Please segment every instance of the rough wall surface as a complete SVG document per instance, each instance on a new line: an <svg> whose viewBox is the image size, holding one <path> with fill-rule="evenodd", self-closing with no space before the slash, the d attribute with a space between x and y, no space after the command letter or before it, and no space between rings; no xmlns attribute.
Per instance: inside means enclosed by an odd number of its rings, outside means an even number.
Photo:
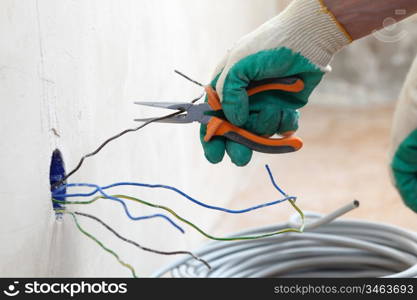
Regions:
<svg viewBox="0 0 417 300"><path fill-rule="evenodd" d="M134 126L133 117L148 116L161 112L152 110L146 111L131 104L136 99L187 100L201 93L200 89L175 75L173 69L178 68L198 80L208 82L211 71L226 50L236 39L277 13L276 1L227 0L213 0L71 1L55 1L51 0L23 1L3 0L0 4L0 135L3 140L0 150L0 191L2 207L0 211L0 276L130 276L129 272L117 264L114 259L77 231L70 217L65 217L63 221L56 221L51 207L48 177L50 158L53 149L58 148L62 151L68 170L75 166L80 156L94 149L106 138L128 127ZM179 127L155 125L110 144L99 155L87 160L79 172L71 178L70 182L91 182L103 185L122 180L176 185L198 198L217 205L224 205L238 193L241 185L245 184L245 173L227 164L213 167L204 160L199 145L197 124ZM165 250L176 250L193 246L202 240L187 227L188 236L184 237L163 220L157 219L135 223L127 220L120 205L104 201L87 207L78 206L76 209L94 213L129 237L149 246ZM87 220L81 220L84 227L93 232L108 246L120 252L121 258L135 266L139 275L143 276L172 259L144 253L134 248L121 244L99 226ZM170 193L140 189L120 189L116 192L124 192L163 204L168 204L208 230L218 214L205 211ZM131 206L135 215L143 215L156 212L145 207Z"/></svg>

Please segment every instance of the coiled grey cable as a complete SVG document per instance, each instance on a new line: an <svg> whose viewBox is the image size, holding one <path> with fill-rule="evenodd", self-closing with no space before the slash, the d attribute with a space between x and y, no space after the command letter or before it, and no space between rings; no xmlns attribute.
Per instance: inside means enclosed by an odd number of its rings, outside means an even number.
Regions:
<svg viewBox="0 0 417 300"><path fill-rule="evenodd" d="M307 223L304 233L287 233L258 240L252 240L233 242L223 242L215 241L203 247L194 253L209 262L212 268L208 270L204 266L188 258L181 259L169 265L154 273L153 277L161 277L170 272L172 277L357 277L417 277L417 234L394 226L379 223L350 220L335 220L340 216L358 206L360 202L356 201L324 217L313 213L306 213ZM275 231L291 226L298 226L300 221L298 216L293 216L288 223L258 228L241 232L232 236L258 234Z"/></svg>

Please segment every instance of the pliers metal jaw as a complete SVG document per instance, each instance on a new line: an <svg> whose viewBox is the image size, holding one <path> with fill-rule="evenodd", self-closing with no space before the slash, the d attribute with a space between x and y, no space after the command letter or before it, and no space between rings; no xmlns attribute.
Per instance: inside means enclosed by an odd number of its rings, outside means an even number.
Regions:
<svg viewBox="0 0 417 300"><path fill-rule="evenodd" d="M196 122L207 125L206 134L204 138L206 142L210 141L214 136L222 136L233 141L246 146L255 151L266 153L285 153L297 151L302 147L303 143L301 139L291 134L287 134L280 138L271 138L260 136L232 124L224 118L216 116L214 112L222 112L222 106L217 92L210 86L206 86L207 102L198 104L190 103L164 102L135 102L135 104L167 109L180 111L181 113L171 117L162 119L157 122L163 123L180 124L184 124ZM248 96L271 90L275 90L295 93L300 92L304 89L304 83L299 77L288 77L286 78L268 79L259 81L251 82L247 90ZM135 119L135 121L146 122L154 118L146 118L144 119Z"/></svg>

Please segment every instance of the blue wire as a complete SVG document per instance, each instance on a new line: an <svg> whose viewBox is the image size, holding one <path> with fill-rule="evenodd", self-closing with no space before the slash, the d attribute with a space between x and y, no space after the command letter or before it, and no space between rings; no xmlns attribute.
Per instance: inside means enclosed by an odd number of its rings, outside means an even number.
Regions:
<svg viewBox="0 0 417 300"><path fill-rule="evenodd" d="M268 165L266 164L265 166L267 170L268 174L273 185L284 197L288 197L288 196L278 185L275 181L275 180L271 171ZM294 197L290 197L293 198L294 200Z"/></svg>
<svg viewBox="0 0 417 300"><path fill-rule="evenodd" d="M79 184L71 184L71 186L78 186L95 187L97 191L105 197L112 200L119 202L123 207L126 214L130 219L136 221L159 217L163 218L176 228L183 233L185 233L184 229L178 225L168 217L162 214L158 214L150 215L145 216L135 217L131 215L126 204L123 200L116 197L111 196L105 193L101 187L95 184L81 183ZM65 194L64 197L66 197Z"/></svg>
<svg viewBox="0 0 417 300"><path fill-rule="evenodd" d="M96 187L96 189L89 193L82 193L60 195L63 197L86 197L91 196L99 192L104 195L103 190L109 189L113 187L122 186L135 186L151 188L160 188L169 190L173 191L177 193L196 204L209 209L217 210L229 213L236 214L245 213L254 210L274 205L281 203L290 199L294 200L296 197L289 196L277 185L274 179L271 171L268 165L265 165L273 186L286 198L277 200L245 209L237 210L233 210L215 206L209 205L201 202L193 198L184 192L174 187L160 184L150 184L129 182L125 182L115 183L107 186L101 187L93 184L77 183L68 184L61 187L55 191L58 192L65 187L75 187L79 186Z"/></svg>

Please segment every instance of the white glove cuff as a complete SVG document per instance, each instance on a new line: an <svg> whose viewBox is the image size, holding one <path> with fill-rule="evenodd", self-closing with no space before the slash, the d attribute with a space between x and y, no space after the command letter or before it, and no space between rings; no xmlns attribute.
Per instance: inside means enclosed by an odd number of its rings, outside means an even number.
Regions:
<svg viewBox="0 0 417 300"><path fill-rule="evenodd" d="M342 25L339 23L333 14L325 5L322 0L294 0L284 11L273 20L274 25L282 29L282 33L287 37L282 37L283 45L295 51L300 53L325 71L331 71L329 64L335 54L345 46L352 42L352 38Z"/></svg>

